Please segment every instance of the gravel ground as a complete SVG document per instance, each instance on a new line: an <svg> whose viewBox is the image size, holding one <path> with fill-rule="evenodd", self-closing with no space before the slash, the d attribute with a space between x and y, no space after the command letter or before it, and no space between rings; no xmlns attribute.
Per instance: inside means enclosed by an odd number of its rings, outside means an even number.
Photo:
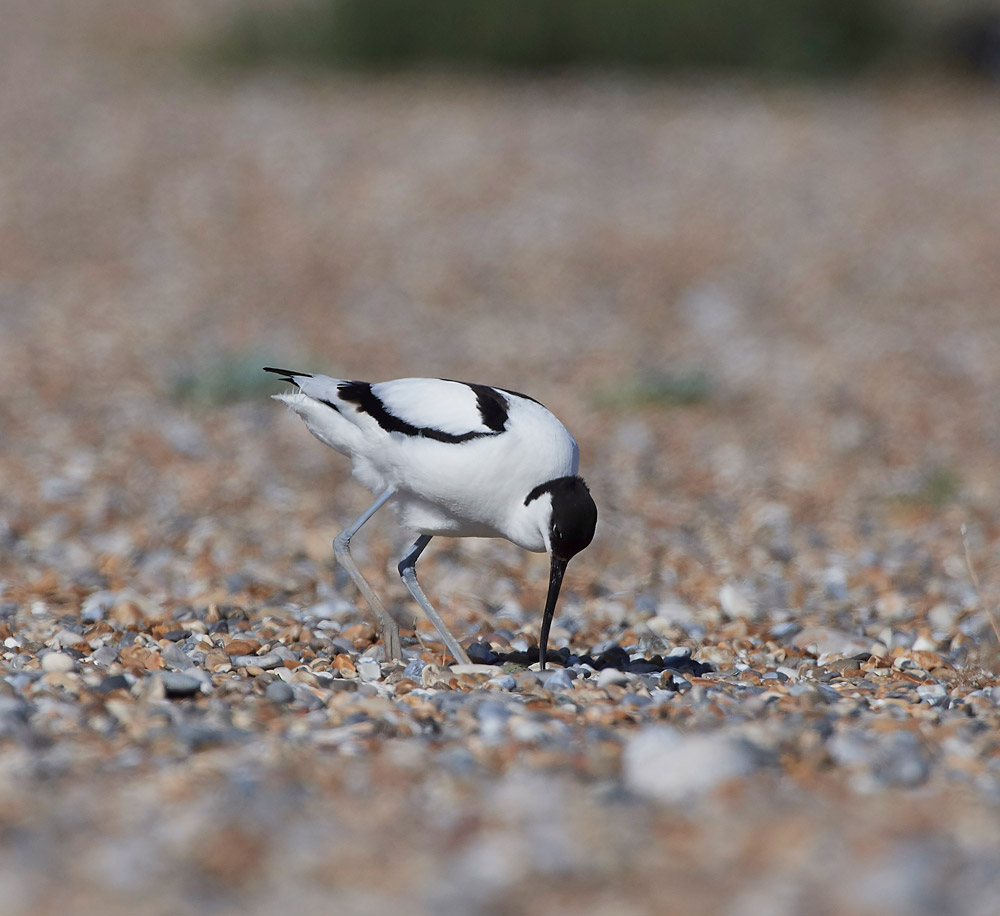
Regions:
<svg viewBox="0 0 1000 916"><path fill-rule="evenodd" d="M798 88L729 83L654 84L610 78L520 82L203 75L176 53L226 5L14 2L0 36L0 739L0 899L7 914L435 912L439 914L707 912L724 916L863 916L882 912L994 914L1000 893L1000 668L988 611L1000 604L999 367L1000 107L995 90L937 83ZM452 667L392 571L408 537L379 517L356 540L355 556L403 624L408 664L387 665L349 581L335 569L329 541L367 502L345 463L270 400L266 363L374 380L412 374L466 378L526 391L547 403L576 434L601 515L596 542L571 565L551 645L598 656L620 645L632 660L667 656L667 671L553 665L546 673L486 661L536 644L547 562L504 543L435 541L420 566L424 585L460 639L481 644L479 665Z"/></svg>

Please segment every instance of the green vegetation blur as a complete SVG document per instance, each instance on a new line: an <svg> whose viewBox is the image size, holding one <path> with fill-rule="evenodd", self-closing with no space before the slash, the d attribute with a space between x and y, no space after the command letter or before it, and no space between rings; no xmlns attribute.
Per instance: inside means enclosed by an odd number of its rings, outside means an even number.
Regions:
<svg viewBox="0 0 1000 916"><path fill-rule="evenodd" d="M216 49L228 63L250 66L275 61L376 69L412 68L541 71L584 66L653 71L741 70L819 76L860 73L897 52L906 39L905 18L892 0L302 0L283 8L244 8Z"/></svg>

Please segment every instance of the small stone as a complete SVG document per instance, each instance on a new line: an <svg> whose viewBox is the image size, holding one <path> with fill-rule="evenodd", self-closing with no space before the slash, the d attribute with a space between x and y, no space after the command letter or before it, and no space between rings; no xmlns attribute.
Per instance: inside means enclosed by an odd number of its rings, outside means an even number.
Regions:
<svg viewBox="0 0 1000 916"><path fill-rule="evenodd" d="M236 667L255 667L263 670L267 670L278 667L283 665L283 661L280 657L273 653L268 653L262 656L254 655L236 655L230 656L231 664Z"/></svg>
<svg viewBox="0 0 1000 916"><path fill-rule="evenodd" d="M487 686L506 691L511 691L515 689L517 685L516 679L511 674L502 674L487 680Z"/></svg>
<svg viewBox="0 0 1000 916"><path fill-rule="evenodd" d="M200 692L201 682L198 678L184 673L174 672L162 672L159 677L167 698L180 698L192 696Z"/></svg>
<svg viewBox="0 0 1000 916"><path fill-rule="evenodd" d="M451 689L451 683L454 678L449 668L436 665L428 665L421 671L421 678L423 686L429 688L436 688Z"/></svg>
<svg viewBox="0 0 1000 916"><path fill-rule="evenodd" d="M341 635L344 639L348 640L354 648L359 649L367 648L371 644L376 641L376 632L374 627L368 623L360 623L344 629Z"/></svg>
<svg viewBox="0 0 1000 916"><path fill-rule="evenodd" d="M261 647L261 643L255 640L241 639L231 639L226 643L225 648L226 653L231 656L239 656L254 655Z"/></svg>
<svg viewBox="0 0 1000 916"><path fill-rule="evenodd" d="M122 674L112 675L103 678L94 689L97 693L106 694L114 690L122 689L128 690L130 685L128 679Z"/></svg>
<svg viewBox="0 0 1000 916"><path fill-rule="evenodd" d="M873 774L884 785L903 787L915 787L926 781L930 772L930 760L926 749L920 736L912 732L900 730L887 735L880 743L872 766Z"/></svg>
<svg viewBox="0 0 1000 916"><path fill-rule="evenodd" d="M345 654L339 654L332 659L331 665L335 670L339 671L342 677L356 678L358 676L356 666L350 657Z"/></svg>
<svg viewBox="0 0 1000 916"><path fill-rule="evenodd" d="M116 661L118 656L118 652L116 648L112 646L102 646L94 651L90 657L91 664L101 667L106 667Z"/></svg>
<svg viewBox="0 0 1000 916"><path fill-rule="evenodd" d="M194 666L193 662L183 650L178 646L172 642L160 648L160 654L167 666L177 670L186 670Z"/></svg>
<svg viewBox="0 0 1000 916"><path fill-rule="evenodd" d="M945 686L940 684L921 684L916 689L918 696L924 701L934 706L939 705L944 702L947 697L947 690Z"/></svg>
<svg viewBox="0 0 1000 916"><path fill-rule="evenodd" d="M265 693L266 698L277 703L288 703L292 701L294 697L294 690L290 685L281 680L276 680L267 686Z"/></svg>
<svg viewBox="0 0 1000 916"><path fill-rule="evenodd" d="M457 664L450 666L452 673L457 675L468 674L486 674L490 676L494 676L500 673L501 669L499 665L485 664Z"/></svg>
<svg viewBox="0 0 1000 916"><path fill-rule="evenodd" d="M374 682L381 679L381 666L376 660L369 658L362 658L356 665L359 677L364 682Z"/></svg>
<svg viewBox="0 0 1000 916"><path fill-rule="evenodd" d="M623 769L626 786L638 794L673 803L690 801L724 783L752 773L756 766L756 756L752 748L743 740L723 734L688 734L663 725L645 729L628 741L624 749Z"/></svg>
<svg viewBox="0 0 1000 916"><path fill-rule="evenodd" d="M47 673L67 673L75 670L75 660L71 655L61 652L49 652L41 657L41 666L43 671Z"/></svg>
<svg viewBox="0 0 1000 916"><path fill-rule="evenodd" d="M548 691L563 690L571 690L573 687L573 681L569 673L564 669L561 668L550 671L545 678L543 685ZM616 674L623 674L612 669L605 669L606 672L610 672Z"/></svg>
<svg viewBox="0 0 1000 916"><path fill-rule="evenodd" d="M403 677L416 681L420 681L422 672L426 664L423 660L417 658L409 661L402 672Z"/></svg>
<svg viewBox="0 0 1000 916"><path fill-rule="evenodd" d="M599 672L597 679L597 688L604 688L614 685L624 685L629 683L629 677L627 673L614 668L605 668Z"/></svg>
<svg viewBox="0 0 1000 916"><path fill-rule="evenodd" d="M860 658L836 658L824 661L824 663L828 668L841 674L850 674L860 672Z"/></svg>

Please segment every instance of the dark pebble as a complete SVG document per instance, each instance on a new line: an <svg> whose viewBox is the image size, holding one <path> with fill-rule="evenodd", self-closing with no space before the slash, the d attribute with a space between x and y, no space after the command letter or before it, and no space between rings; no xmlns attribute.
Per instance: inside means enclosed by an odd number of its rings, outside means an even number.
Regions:
<svg viewBox="0 0 1000 916"><path fill-rule="evenodd" d="M121 689L129 690L129 683L127 678L122 674L104 677L98 685L94 688L97 693L102 694L106 694L114 690Z"/></svg>
<svg viewBox="0 0 1000 916"><path fill-rule="evenodd" d="M663 670L664 666L661 659L659 664L652 661L642 660L633 661L628 664L626 669L629 673L642 674L658 673Z"/></svg>
<svg viewBox="0 0 1000 916"><path fill-rule="evenodd" d="M498 656L484 643L478 642L474 642L467 647L467 653L471 662L475 664L494 664L494 659Z"/></svg>
<svg viewBox="0 0 1000 916"><path fill-rule="evenodd" d="M665 670L698 676L715 670L710 664L696 661L687 655L670 655L665 658L659 655L646 659L632 660L627 652L620 646L614 646L602 652L595 658L588 654L574 655L567 647L547 651L545 662L567 668L586 665L595 670L610 668L637 674L657 674ZM538 661L538 652L534 649L522 652L496 653L483 643L472 643L467 650L471 661L483 664L505 665L510 664L527 667Z"/></svg>

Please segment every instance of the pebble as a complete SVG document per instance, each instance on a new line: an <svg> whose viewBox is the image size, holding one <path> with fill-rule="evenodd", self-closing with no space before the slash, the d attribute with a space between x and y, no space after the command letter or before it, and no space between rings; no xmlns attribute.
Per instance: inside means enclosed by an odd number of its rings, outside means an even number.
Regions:
<svg viewBox="0 0 1000 916"><path fill-rule="evenodd" d="M563 690L570 690L573 686L573 681L569 672L565 669L560 668L551 670L544 679L543 685L548 691ZM605 669L610 671L611 669Z"/></svg>
<svg viewBox="0 0 1000 916"><path fill-rule="evenodd" d="M410 660L404 668L402 676L418 682L421 680L422 672L426 665L420 658Z"/></svg>
<svg viewBox="0 0 1000 916"><path fill-rule="evenodd" d="M276 653L270 652L264 655L235 655L230 657L231 664L235 667L245 668L254 667L265 670L276 668L283 665L283 661Z"/></svg>
<svg viewBox="0 0 1000 916"><path fill-rule="evenodd" d="M623 775L626 787L637 794L670 803L693 803L698 796L712 790L721 784L752 773L756 766L756 756L750 745L738 736L720 733L704 734L684 732L668 726L655 726L644 729L626 742L623 754Z"/></svg>
<svg viewBox="0 0 1000 916"><path fill-rule="evenodd" d="M160 654L165 663L170 667L182 671L194 667L194 662L179 646L174 643L170 643L160 648Z"/></svg>
<svg viewBox="0 0 1000 916"><path fill-rule="evenodd" d="M201 691L202 683L200 679L185 673L173 672L163 672L158 676L166 696L170 698L181 698L193 696Z"/></svg>
<svg viewBox="0 0 1000 916"><path fill-rule="evenodd" d="M295 694L293 688L288 684L281 680L277 680L268 685L265 691L265 696L270 700L277 703L290 703L294 698Z"/></svg>
<svg viewBox="0 0 1000 916"><path fill-rule="evenodd" d="M918 696L924 701L932 705L939 705L946 700L948 692L946 686L939 684L920 684L916 689Z"/></svg>
<svg viewBox="0 0 1000 916"><path fill-rule="evenodd" d="M511 691L517 688L517 680L510 674L503 674L492 678L487 681L487 685L502 690Z"/></svg>
<svg viewBox="0 0 1000 916"><path fill-rule="evenodd" d="M629 683L629 675L625 672L612 668L605 668L598 673L597 680L597 687L602 688L613 686L624 685Z"/></svg>
<svg viewBox="0 0 1000 916"><path fill-rule="evenodd" d="M41 669L47 673L67 673L75 670L76 664L74 659L71 655L61 652L49 652L41 657Z"/></svg>
<svg viewBox="0 0 1000 916"><path fill-rule="evenodd" d="M356 665L359 677L364 682L374 682L381 679L381 667L378 661L370 658L363 658Z"/></svg>
<svg viewBox="0 0 1000 916"><path fill-rule="evenodd" d="M94 689L99 693L104 694L121 689L128 690L130 686L128 678L122 674L105 676Z"/></svg>

